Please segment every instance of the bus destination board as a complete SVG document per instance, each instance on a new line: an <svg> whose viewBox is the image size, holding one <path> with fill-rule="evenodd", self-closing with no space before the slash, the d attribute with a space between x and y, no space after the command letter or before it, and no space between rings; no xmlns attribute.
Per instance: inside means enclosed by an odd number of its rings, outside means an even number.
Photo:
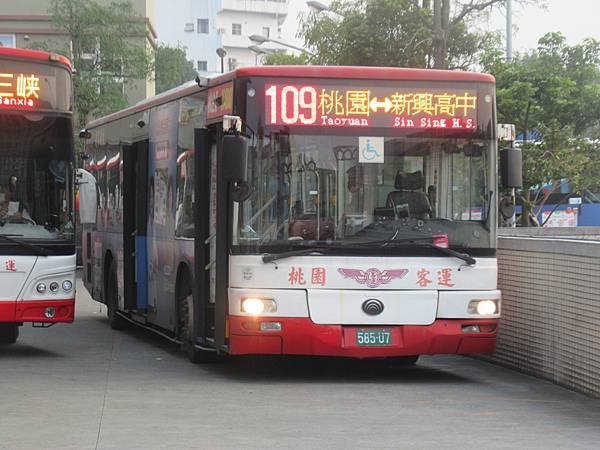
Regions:
<svg viewBox="0 0 600 450"><path fill-rule="evenodd" d="M267 126L311 126L332 128L363 127L377 127L407 129L429 129L475 131L477 127L477 91L468 89L412 88L372 87L363 89L355 86L331 86L278 84L267 84L264 91Z"/></svg>
<svg viewBox="0 0 600 450"><path fill-rule="evenodd" d="M28 73L5 73L0 73L0 107L5 108L35 108L40 97L41 90L40 79L37 75Z"/></svg>

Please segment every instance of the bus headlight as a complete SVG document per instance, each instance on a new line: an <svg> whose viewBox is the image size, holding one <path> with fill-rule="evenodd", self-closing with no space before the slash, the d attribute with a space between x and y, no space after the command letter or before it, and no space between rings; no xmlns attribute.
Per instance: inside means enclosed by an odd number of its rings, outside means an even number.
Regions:
<svg viewBox="0 0 600 450"><path fill-rule="evenodd" d="M46 318L50 319L54 317L56 313L56 309L54 307L50 306L51 307L46 307L44 311L44 314Z"/></svg>
<svg viewBox="0 0 600 450"><path fill-rule="evenodd" d="M73 285L71 281L70 280L66 280L62 282L62 287L64 291L68 292L72 289Z"/></svg>
<svg viewBox="0 0 600 450"><path fill-rule="evenodd" d="M38 283L40 284L37 284L36 289L38 293L42 294L47 291L45 290L47 289L46 284L42 283Z"/></svg>
<svg viewBox="0 0 600 450"><path fill-rule="evenodd" d="M264 313L271 313L277 311L277 304L274 299L266 298L262 298L248 297L242 299L241 304L241 308L242 312L253 315L257 316Z"/></svg>
<svg viewBox="0 0 600 450"><path fill-rule="evenodd" d="M485 299L487 300L473 300L469 303L468 308L468 314L489 315L497 314L498 310L497 300Z"/></svg>
<svg viewBox="0 0 600 450"><path fill-rule="evenodd" d="M51 282L49 286L50 291L54 293L57 292L59 288L59 284L56 282Z"/></svg>

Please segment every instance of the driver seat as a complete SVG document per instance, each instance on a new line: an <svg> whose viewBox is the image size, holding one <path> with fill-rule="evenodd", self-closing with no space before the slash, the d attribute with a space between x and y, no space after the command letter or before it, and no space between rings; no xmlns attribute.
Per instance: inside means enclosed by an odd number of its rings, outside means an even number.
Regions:
<svg viewBox="0 0 600 450"><path fill-rule="evenodd" d="M406 173L398 171L395 178L395 191L389 192L386 202L386 207L393 209L396 216L404 212L409 218L424 219L431 218L432 208L426 193L423 191L425 179L421 171L410 173Z"/></svg>

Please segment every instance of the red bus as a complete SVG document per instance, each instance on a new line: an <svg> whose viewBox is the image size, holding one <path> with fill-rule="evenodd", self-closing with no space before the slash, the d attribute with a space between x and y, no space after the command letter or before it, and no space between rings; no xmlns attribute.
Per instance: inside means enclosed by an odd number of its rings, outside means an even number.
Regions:
<svg viewBox="0 0 600 450"><path fill-rule="evenodd" d="M386 357L414 363L419 355L493 352L500 311L496 256L497 157L494 78L490 75L460 72L364 67L271 66L238 69L228 74L192 82L87 125L88 168L98 184L98 199L81 201L98 210L95 219L83 229L84 282L94 299L106 304L110 323L115 329L134 322L180 343L194 361L216 354L332 355L363 358Z"/></svg>
<svg viewBox="0 0 600 450"><path fill-rule="evenodd" d="M44 52L0 47L0 343L14 343L17 339L20 325L29 321L35 326L46 327L58 322L72 322L74 317L75 285L75 234L73 216L73 171L74 151L71 97L71 63L62 56Z"/></svg>

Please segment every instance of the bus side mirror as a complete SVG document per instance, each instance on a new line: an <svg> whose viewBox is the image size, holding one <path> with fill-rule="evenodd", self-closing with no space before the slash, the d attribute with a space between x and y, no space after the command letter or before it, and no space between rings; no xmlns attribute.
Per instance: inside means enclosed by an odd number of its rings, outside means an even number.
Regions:
<svg viewBox="0 0 600 450"><path fill-rule="evenodd" d="M510 148L505 148L500 151L500 170L502 185L503 188L521 188L523 184L522 177L522 153L520 149Z"/></svg>
<svg viewBox="0 0 600 450"><path fill-rule="evenodd" d="M231 199L235 202L241 203L250 197L252 193L252 188L245 179L245 171L248 152L246 139L240 136L232 135L225 135L223 138L223 175L225 180L230 185Z"/></svg>
<svg viewBox="0 0 600 450"><path fill-rule="evenodd" d="M223 144L222 148L223 154L223 174L227 182L234 182L243 180L245 176L245 170L247 155L247 146L246 139L240 136L232 135L225 135L223 138Z"/></svg>
<svg viewBox="0 0 600 450"><path fill-rule="evenodd" d="M96 179L91 173L83 169L77 169L77 179L76 183L78 187L79 211L80 224L95 224L97 219L97 196Z"/></svg>

